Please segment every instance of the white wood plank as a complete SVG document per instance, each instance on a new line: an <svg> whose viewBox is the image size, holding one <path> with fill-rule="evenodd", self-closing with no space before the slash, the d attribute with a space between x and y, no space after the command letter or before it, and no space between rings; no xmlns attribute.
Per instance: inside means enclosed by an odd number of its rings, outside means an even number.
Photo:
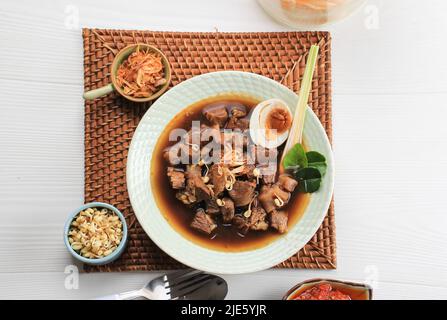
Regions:
<svg viewBox="0 0 447 320"><path fill-rule="evenodd" d="M0 274L0 298L5 299L89 299L120 292L124 292L136 289L145 285L147 281L159 275L159 273L84 274L80 276L78 289L65 290L65 279L67 275L62 272L47 272L43 273L32 273L20 274L14 273ZM277 271L273 272L261 272L254 274L239 276L222 276L228 282L229 290L226 300L263 299L270 299L274 300L281 299L287 290L297 283L319 275L311 272L300 273L292 272ZM447 288L391 282L379 282L373 293L374 299L438 299L447 296ZM362 279L348 279L352 281L362 282Z"/></svg>
<svg viewBox="0 0 447 320"><path fill-rule="evenodd" d="M36 223L40 224L44 223L49 224L63 223L64 217L72 210L81 204L83 200L83 183L84 179L83 170L84 161L83 130L83 110L81 94L82 90L76 87L50 83L36 83L31 86L24 81L0 79L2 106L0 110L0 143L2 150L0 157L0 202L11 211L10 218L1 222L8 224L22 223L26 225ZM26 90L22 88L29 86Z"/></svg>
<svg viewBox="0 0 447 320"><path fill-rule="evenodd" d="M0 10L0 41L3 45L2 55L8 56L0 60L0 77L6 79L18 79L30 81L37 79L53 83L82 84L82 41L79 29L69 29L64 25L72 7L79 11L79 26L138 29L199 31L212 31L216 28L221 31L277 31L291 29L280 26L267 17L254 0L205 1L201 0L183 1L164 1L161 7L159 1L134 1L135 5L128 8L110 1L44 1L37 7L32 0L10 2ZM447 79L442 75L447 73L447 66L444 62L444 32L447 22L444 18L445 4L443 0L432 0L428 6L417 0L392 1L370 0L368 4L378 9L378 29L368 29L365 25L369 13L361 9L355 16L334 25L322 28L333 32L333 74L335 93L340 94L371 94L420 93L447 92Z"/></svg>

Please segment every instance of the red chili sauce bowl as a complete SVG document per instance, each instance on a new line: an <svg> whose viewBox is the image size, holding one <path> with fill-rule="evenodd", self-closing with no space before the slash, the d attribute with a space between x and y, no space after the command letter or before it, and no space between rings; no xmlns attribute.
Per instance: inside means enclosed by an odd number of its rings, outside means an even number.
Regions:
<svg viewBox="0 0 447 320"><path fill-rule="evenodd" d="M300 283L289 290L283 298L283 300L372 300L372 288L369 286L364 284L341 281L337 280L321 279L312 279Z"/></svg>

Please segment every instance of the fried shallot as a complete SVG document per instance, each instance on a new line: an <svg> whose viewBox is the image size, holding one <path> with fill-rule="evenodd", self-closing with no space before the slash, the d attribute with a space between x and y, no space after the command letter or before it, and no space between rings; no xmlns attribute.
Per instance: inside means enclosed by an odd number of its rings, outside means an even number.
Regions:
<svg viewBox="0 0 447 320"><path fill-rule="evenodd" d="M145 50L141 50L137 46L137 50L131 54L129 56L119 67L117 71L116 80L117 84L122 88L124 94L137 98L144 98L149 97L156 92L158 87L166 83L162 58L159 54Z"/></svg>

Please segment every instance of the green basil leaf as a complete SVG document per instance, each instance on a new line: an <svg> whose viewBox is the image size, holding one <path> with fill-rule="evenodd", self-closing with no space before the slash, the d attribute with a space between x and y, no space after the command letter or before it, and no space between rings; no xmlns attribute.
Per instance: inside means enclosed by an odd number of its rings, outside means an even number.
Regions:
<svg viewBox="0 0 447 320"><path fill-rule="evenodd" d="M327 166L326 159L323 155L318 152L314 151L310 151L306 153L306 155L308 162L308 167L312 167L317 169L321 172L321 176L324 176L326 172Z"/></svg>
<svg viewBox="0 0 447 320"><path fill-rule="evenodd" d="M299 192L312 193L316 191L320 188L322 177L320 172L318 169L311 167L306 167L308 168L303 168L298 170L295 175L295 177L298 181L299 182L298 187Z"/></svg>
<svg viewBox="0 0 447 320"><path fill-rule="evenodd" d="M302 145L298 143L298 144L295 145L289 150L284 158L283 163L284 168L287 169L293 168L294 169L299 168L303 168L307 167L307 160L306 153Z"/></svg>

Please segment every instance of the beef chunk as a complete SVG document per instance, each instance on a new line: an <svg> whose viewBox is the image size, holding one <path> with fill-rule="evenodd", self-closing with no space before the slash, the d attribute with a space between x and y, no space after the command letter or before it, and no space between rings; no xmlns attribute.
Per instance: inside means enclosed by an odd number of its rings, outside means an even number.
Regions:
<svg viewBox="0 0 447 320"><path fill-rule="evenodd" d="M191 160L195 161L196 159L201 158L210 157L209 153L212 149L220 146L221 142L221 133L219 128L212 127L202 124L199 129L193 128L183 135L180 141L168 147L163 150L163 158L172 166L182 164L191 163ZM200 149L205 144L207 148Z"/></svg>
<svg viewBox="0 0 447 320"><path fill-rule="evenodd" d="M262 180L264 184L271 184L275 183L276 174L263 174L262 176Z"/></svg>
<svg viewBox="0 0 447 320"><path fill-rule="evenodd" d="M241 206L245 206L249 204L253 198L256 186L256 182L254 181L236 181L233 186L232 190L229 191L229 194L232 199L237 207Z"/></svg>
<svg viewBox="0 0 447 320"><path fill-rule="evenodd" d="M289 201L290 195L291 194L287 192L282 190L277 184L273 184L275 185L269 186L264 185L261 189L258 198L264 209L269 213L276 209L277 205L275 204L275 200L276 198L280 198L284 203L285 204Z"/></svg>
<svg viewBox="0 0 447 320"><path fill-rule="evenodd" d="M173 167L168 167L167 170L167 175L169 178L170 183L172 188L175 189L181 189L185 187L185 174L182 169L177 169Z"/></svg>
<svg viewBox="0 0 447 320"><path fill-rule="evenodd" d="M197 184L195 184L194 194L196 198L197 202L201 202L201 201L209 199L212 197L212 193L210 189L203 183Z"/></svg>
<svg viewBox="0 0 447 320"><path fill-rule="evenodd" d="M232 103L227 106L227 108L228 112L231 117L241 118L246 116L247 114L247 110L245 106L243 104L239 103Z"/></svg>
<svg viewBox="0 0 447 320"><path fill-rule="evenodd" d="M284 203L285 204L287 204L290 198L290 193L286 191L282 190L278 184L274 184L272 188L274 192L275 195L281 199Z"/></svg>
<svg viewBox="0 0 447 320"><path fill-rule="evenodd" d="M276 162L275 162L268 164L258 165L257 167L259 170L262 177L262 182L265 184L272 184L276 182L276 177L277 169Z"/></svg>
<svg viewBox="0 0 447 320"><path fill-rule="evenodd" d="M227 120L226 128L229 129L239 129L243 131L249 128L249 120L247 116L246 118L247 112L245 106L241 104L236 103L229 106L228 107L228 112L230 117L228 121Z"/></svg>
<svg viewBox="0 0 447 320"><path fill-rule="evenodd" d="M285 174L281 174L278 179L278 183L280 187L284 190L289 192L293 192L295 189L298 183L298 182L289 175Z"/></svg>
<svg viewBox="0 0 447 320"><path fill-rule="evenodd" d="M234 130L234 129L238 129L242 131L247 130L249 127L249 122L250 122L248 118L239 118L232 116L227 123L226 128Z"/></svg>
<svg viewBox="0 0 447 320"><path fill-rule="evenodd" d="M186 178L189 179L193 179L200 178L202 181L201 176L201 170L200 166L196 165L188 165L186 169Z"/></svg>
<svg viewBox="0 0 447 320"><path fill-rule="evenodd" d="M240 177L245 176L248 180L255 179L255 177L253 171L255 168L255 166L253 165L245 164L231 170L231 171L236 177Z"/></svg>
<svg viewBox="0 0 447 320"><path fill-rule="evenodd" d="M206 201L206 213L211 216L213 217L221 213L221 209L220 208L217 204L215 199L214 198Z"/></svg>
<svg viewBox="0 0 447 320"><path fill-rule="evenodd" d="M207 215L203 209L199 209L196 213L192 222L190 226L195 229L199 231L207 234L211 234L212 232L217 226L213 219L208 215Z"/></svg>
<svg viewBox="0 0 447 320"><path fill-rule="evenodd" d="M209 127L205 125L201 125L201 148L198 154L198 158L192 159L197 161L200 159L207 163L211 163L216 161L214 151L220 151L222 142L221 137L221 132L217 125L214 127Z"/></svg>
<svg viewBox="0 0 447 320"><path fill-rule="evenodd" d="M213 191L215 196L217 196L224 192L225 188L226 181L225 172L225 168L222 166L218 164L213 164L215 165L212 165L209 172L210 176L211 183L213 186Z"/></svg>
<svg viewBox="0 0 447 320"><path fill-rule="evenodd" d="M274 202L275 197L273 188L270 186L263 185L261 189L258 198L264 209L268 212L270 212L276 209L276 206Z"/></svg>
<svg viewBox="0 0 447 320"><path fill-rule="evenodd" d="M197 202L200 202L204 200L207 200L213 197L213 192L204 182L201 175L201 168L196 165L189 165L187 168L186 175L187 181L186 185L191 194L195 196Z"/></svg>
<svg viewBox="0 0 447 320"><path fill-rule="evenodd" d="M177 192L176 194L176 198L183 203L188 206L193 204L196 203L196 197L192 194L187 189L183 189L183 190Z"/></svg>
<svg viewBox="0 0 447 320"><path fill-rule="evenodd" d="M232 223L233 225L240 230L241 233L245 235L249 230L249 227L247 219L241 215L237 215L233 217Z"/></svg>
<svg viewBox="0 0 447 320"><path fill-rule="evenodd" d="M226 197L222 199L224 203L225 204L221 207L220 208L222 215L224 223L230 223L232 220L234 216L235 212L235 208L233 200L230 198Z"/></svg>
<svg viewBox="0 0 447 320"><path fill-rule="evenodd" d="M249 224L251 230L260 231L264 231L268 229L269 225L267 221L266 220L267 214L265 210L261 207L256 207L252 209L251 215L248 220L248 224Z"/></svg>
<svg viewBox="0 0 447 320"><path fill-rule="evenodd" d="M249 230L258 231L265 231L268 229L269 225L266 219L267 215L266 211L261 207L252 208L250 217L247 218L241 215L236 215L233 219L232 223L236 227L242 232L240 233L246 234Z"/></svg>
<svg viewBox="0 0 447 320"><path fill-rule="evenodd" d="M205 117L211 124L216 125L216 124L220 127L224 127L227 121L228 117L228 112L226 108L225 104L219 103L214 103L207 106L203 109L202 113Z"/></svg>
<svg viewBox="0 0 447 320"><path fill-rule="evenodd" d="M281 211L273 210L270 214L270 218L271 226L276 229L279 233L283 233L287 232L288 216L287 212L283 211Z"/></svg>

